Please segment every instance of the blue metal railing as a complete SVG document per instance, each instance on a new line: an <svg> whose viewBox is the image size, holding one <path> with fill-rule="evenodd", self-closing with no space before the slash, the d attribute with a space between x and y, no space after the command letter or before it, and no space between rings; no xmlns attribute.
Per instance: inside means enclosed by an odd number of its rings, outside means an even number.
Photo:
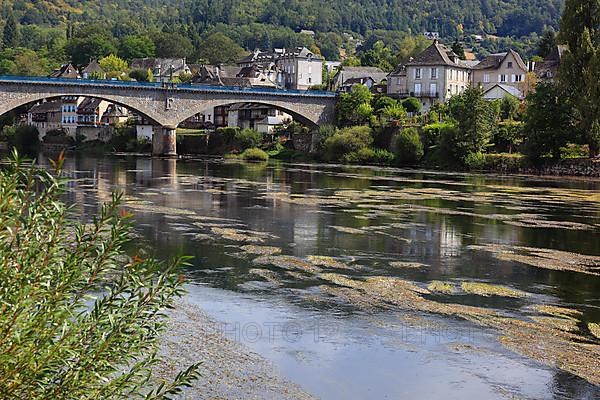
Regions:
<svg viewBox="0 0 600 400"><path fill-rule="evenodd" d="M111 87L148 89L150 88L167 90L183 90L208 92L217 93L233 93L262 94L290 96L317 97L334 98L338 95L332 92L305 90L300 90L278 89L254 87L228 86L217 86L201 84L176 84L156 82L121 81L117 80L99 80L77 79L40 77L17 76L0 76L0 82L44 84L62 84L70 86Z"/></svg>

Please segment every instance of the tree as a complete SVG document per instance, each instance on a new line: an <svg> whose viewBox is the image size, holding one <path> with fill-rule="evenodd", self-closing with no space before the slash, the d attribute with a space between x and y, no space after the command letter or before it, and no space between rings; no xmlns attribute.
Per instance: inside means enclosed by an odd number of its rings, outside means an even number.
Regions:
<svg viewBox="0 0 600 400"><path fill-rule="evenodd" d="M365 66L371 66L378 67L385 71L391 71L393 68L393 64L394 62L391 50L387 47L385 45L383 41L378 41L374 43L373 48L369 50L362 53L360 57L361 64Z"/></svg>
<svg viewBox="0 0 600 400"><path fill-rule="evenodd" d="M373 141L372 132L371 128L367 126L356 126L342 129L334 133L325 140L323 147L323 155L326 160L333 161L339 161L343 159L344 155L354 152L356 152L371 145Z"/></svg>
<svg viewBox="0 0 600 400"><path fill-rule="evenodd" d="M500 106L500 118L503 120L514 120L517 115L520 103L516 97L509 95L505 95L501 101Z"/></svg>
<svg viewBox="0 0 600 400"><path fill-rule="evenodd" d="M214 33L205 38L201 43L197 56L197 58L205 60L212 64L226 64L233 65L237 63L246 53L244 49L227 36L221 33Z"/></svg>
<svg viewBox="0 0 600 400"><path fill-rule="evenodd" d="M550 156L556 159L560 158L560 148L566 145L569 140L572 129L572 123L574 110L569 100L562 97L562 91L556 84L548 82L539 84L534 92L527 97L527 111L524 129L524 153L533 160L538 161L545 157Z"/></svg>
<svg viewBox="0 0 600 400"><path fill-rule="evenodd" d="M3 32L3 38L2 43L5 48L16 48L19 43L19 28L17 20L13 12L10 12L7 17L4 27Z"/></svg>
<svg viewBox="0 0 600 400"><path fill-rule="evenodd" d="M121 196L114 194L112 202L103 206L99 216L87 225L72 219L70 209L60 201L68 185L48 172L30 167L16 157L11 164L0 171L0 197L4 202L0 223L5 228L0 231L0 279L3 284L0 293L0 328L3 334L0 343L0 399L70 399L93 398L130 399L166 399L180 392L181 386L190 384L198 375L198 364L194 364L171 382L162 386L155 372L158 360L156 353L161 333L165 330L164 312L184 290L179 268L186 258L179 258L163 264L139 253L131 257L124 251L131 236L128 212L119 208ZM64 159L61 154L54 164L59 174Z"/></svg>
<svg viewBox="0 0 600 400"><path fill-rule="evenodd" d="M468 87L462 94L451 97L448 103L449 112L451 116L457 123L460 135L453 144L453 152L458 160L463 160L470 153L478 153L484 151L493 133L497 118L494 105L483 98L483 89L476 87Z"/></svg>
<svg viewBox="0 0 600 400"><path fill-rule="evenodd" d="M568 50L564 57L559 74L559 82L564 94L574 106L576 119L575 124L581 136L583 142L589 144L590 156L597 156L600 151L600 133L597 128L600 124L600 104L597 99L600 94L600 0L567 0L561 21L560 40L567 44Z"/></svg>
<svg viewBox="0 0 600 400"><path fill-rule="evenodd" d="M142 69L136 69L129 72L129 77L134 80L140 82L151 82L153 79L153 75L151 69L146 70Z"/></svg>
<svg viewBox="0 0 600 400"><path fill-rule="evenodd" d="M423 145L418 132L416 128L408 128L403 130L395 136L393 144L397 161L401 164L408 165L413 165L419 161L423 157L424 153Z"/></svg>
<svg viewBox="0 0 600 400"><path fill-rule="evenodd" d="M121 57L129 62L135 58L153 57L155 53L155 44L147 35L131 35L125 37L121 42L119 48L119 56Z"/></svg>
<svg viewBox="0 0 600 400"><path fill-rule="evenodd" d="M462 60L465 60L465 53L463 45L458 39L456 39L451 48L454 53Z"/></svg>
<svg viewBox="0 0 600 400"><path fill-rule="evenodd" d="M342 93L340 96L336 106L337 121L339 126L346 126L355 124L364 119L366 111L368 110L366 106L372 111L370 104L372 100L373 96L367 87L363 85L355 85L349 93ZM359 108L361 108L361 113L359 114Z"/></svg>
<svg viewBox="0 0 600 400"><path fill-rule="evenodd" d="M125 74L128 69L128 65L126 61L113 54L111 54L105 57L104 57L99 60L99 64L103 71L106 72L108 78L121 78Z"/></svg>
<svg viewBox="0 0 600 400"><path fill-rule="evenodd" d="M544 31L538 42L536 52L537 55L543 58L545 58L552 52L554 48L557 44L557 35L555 31L552 27L547 27Z"/></svg>
<svg viewBox="0 0 600 400"><path fill-rule="evenodd" d="M421 104L420 102L417 98L411 97L408 98L402 101L402 105L408 113L418 113L421 109Z"/></svg>
<svg viewBox="0 0 600 400"><path fill-rule="evenodd" d="M66 52L70 57L73 64L79 66L87 65L92 58L104 57L112 54L116 54L117 50L113 38L104 34L92 34L91 36L74 38L67 43Z"/></svg>
<svg viewBox="0 0 600 400"><path fill-rule="evenodd" d="M154 40L156 52L156 56L164 58L177 58L190 57L194 50L194 47L189 38L177 33L160 32L154 36L153 40Z"/></svg>

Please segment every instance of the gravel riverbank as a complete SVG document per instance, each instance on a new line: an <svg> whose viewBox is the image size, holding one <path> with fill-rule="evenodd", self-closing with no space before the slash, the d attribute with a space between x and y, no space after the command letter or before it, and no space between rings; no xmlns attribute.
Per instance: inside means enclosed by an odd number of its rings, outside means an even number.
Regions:
<svg viewBox="0 0 600 400"><path fill-rule="evenodd" d="M297 385L282 378L270 362L241 344L226 337L216 329L216 322L199 308L187 301L185 297L178 302L177 307L169 312L171 318L159 354L165 360L159 367L162 377L172 379L177 373L198 360L202 361L201 376L192 388L186 389L180 399L275 399L279 400L290 399L314 399Z"/></svg>

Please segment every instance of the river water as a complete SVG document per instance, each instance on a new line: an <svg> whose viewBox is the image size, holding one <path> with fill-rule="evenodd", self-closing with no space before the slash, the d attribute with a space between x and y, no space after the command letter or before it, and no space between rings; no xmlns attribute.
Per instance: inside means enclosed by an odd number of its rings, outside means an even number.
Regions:
<svg viewBox="0 0 600 400"><path fill-rule="evenodd" d="M183 254L194 256L189 269L189 299L221 323L214 327L272 361L283 375L314 396L322 399L407 398L482 399L528 398L600 399L600 341L592 331L600 316L600 181L560 178L490 176L376 168L281 163L257 164L212 160L167 160L144 158L74 156L66 161L66 171L72 179L67 197L76 215L89 219L115 190L124 193L125 206L133 212L138 236L133 245L160 258Z"/></svg>

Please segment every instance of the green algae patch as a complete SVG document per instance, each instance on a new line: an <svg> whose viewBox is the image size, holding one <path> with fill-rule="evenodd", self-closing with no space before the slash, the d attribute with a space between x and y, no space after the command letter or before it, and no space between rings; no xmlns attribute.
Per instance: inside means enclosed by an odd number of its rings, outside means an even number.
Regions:
<svg viewBox="0 0 600 400"><path fill-rule="evenodd" d="M331 226L331 228L339 232L356 235L362 235L367 233L367 232L361 229L354 228L341 226Z"/></svg>
<svg viewBox="0 0 600 400"><path fill-rule="evenodd" d="M248 242L259 243L265 241L262 237L253 234L248 231L240 230L232 228L228 228L212 227L211 230L214 234L221 236L223 239L240 242Z"/></svg>
<svg viewBox="0 0 600 400"><path fill-rule="evenodd" d="M564 271L571 271L600 276L600 256L594 256L543 248L537 248L518 246L492 244L484 246L480 245L468 246L472 250L484 251L490 253L499 260L516 262L535 267L544 269Z"/></svg>
<svg viewBox="0 0 600 400"><path fill-rule="evenodd" d="M518 298L525 297L527 293L503 286L479 282L462 282L461 285L462 290L469 294L473 294L487 297L492 296L496 296Z"/></svg>
<svg viewBox="0 0 600 400"><path fill-rule="evenodd" d="M416 262L414 262L394 261L389 263L389 266L395 268L419 269L427 266L428 265Z"/></svg>
<svg viewBox="0 0 600 400"><path fill-rule="evenodd" d="M253 268L248 271L250 274L258 276L269 282L274 284L279 285L281 284L281 280L278 274L274 272L269 270L259 269Z"/></svg>
<svg viewBox="0 0 600 400"><path fill-rule="evenodd" d="M333 258L328 256L310 255L307 258L310 263L314 265L328 268L339 269L352 269L348 265Z"/></svg>
<svg viewBox="0 0 600 400"><path fill-rule="evenodd" d="M588 323L587 327L591 334L595 336L596 338L600 339L600 323Z"/></svg>
<svg viewBox="0 0 600 400"><path fill-rule="evenodd" d="M296 270L313 273L317 273L321 271L321 269L317 267L306 261L296 257L287 255L264 255L256 258L252 261L254 264L263 265L272 265L282 269L291 270Z"/></svg>
<svg viewBox="0 0 600 400"><path fill-rule="evenodd" d="M277 247L270 246L250 245L245 245L241 247L241 250L249 254L260 255L269 255L281 253L281 248Z"/></svg>
<svg viewBox="0 0 600 400"><path fill-rule="evenodd" d="M569 332L574 332L578 331L578 320L557 317L541 316L536 316L532 317L532 320L539 324L548 326L562 331Z"/></svg>
<svg viewBox="0 0 600 400"><path fill-rule="evenodd" d="M578 321L577 317L581 316L583 314L581 311L573 309L562 307L550 305L541 305L537 304L530 307L541 314L546 314L552 316L560 318L568 319L572 319Z"/></svg>
<svg viewBox="0 0 600 400"><path fill-rule="evenodd" d="M446 294L453 294L455 291L454 285L448 282L438 281L431 281L427 287L429 291L434 292L436 292Z"/></svg>

